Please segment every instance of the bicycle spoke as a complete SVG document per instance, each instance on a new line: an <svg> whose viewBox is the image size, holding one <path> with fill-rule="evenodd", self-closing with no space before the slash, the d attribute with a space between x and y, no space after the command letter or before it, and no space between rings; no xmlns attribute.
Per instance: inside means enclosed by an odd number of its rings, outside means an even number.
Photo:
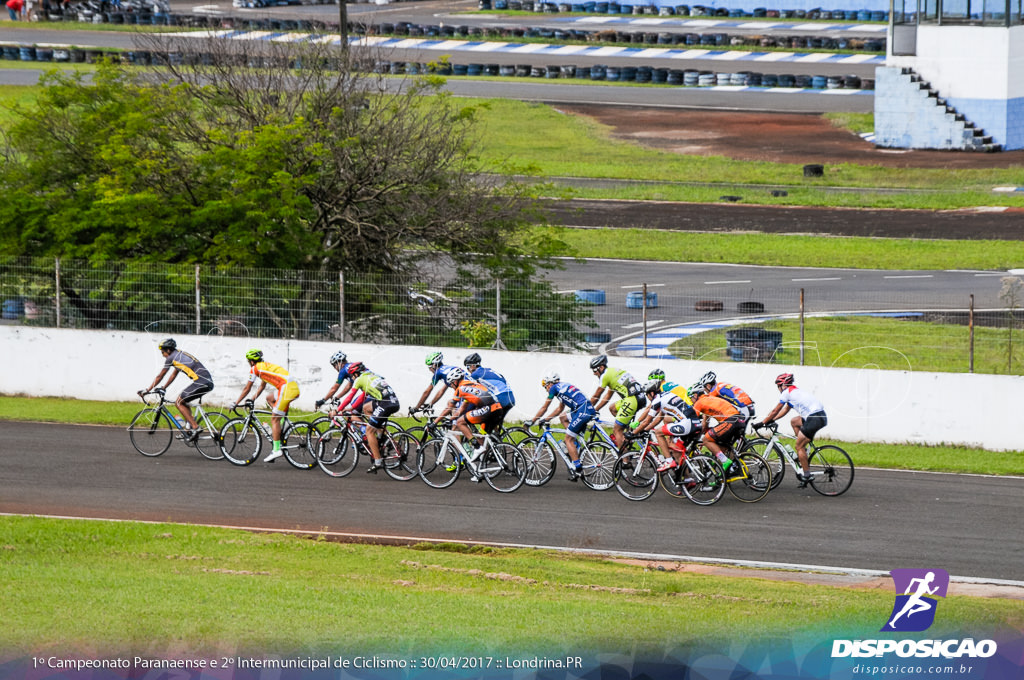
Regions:
<svg viewBox="0 0 1024 680"><path fill-rule="evenodd" d="M826 496L838 496L847 491L852 484L854 476L854 468L851 458L843 449L830 445L816 448L809 458L809 468L811 475L811 486L819 493Z"/></svg>

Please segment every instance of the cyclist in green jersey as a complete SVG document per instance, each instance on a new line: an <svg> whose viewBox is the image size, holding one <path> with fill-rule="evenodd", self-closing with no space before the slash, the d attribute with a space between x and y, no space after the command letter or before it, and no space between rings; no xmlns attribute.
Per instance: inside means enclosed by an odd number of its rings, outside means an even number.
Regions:
<svg viewBox="0 0 1024 680"><path fill-rule="evenodd" d="M598 413L609 402L614 394L621 396L618 402L610 405L609 410L615 418L613 428L612 440L617 446L621 446L624 440L624 435L634 417L646 404L646 397L639 382L629 373L623 369L609 367L606 355L600 355L589 362L592 371L602 382L590 400Z"/></svg>
<svg viewBox="0 0 1024 680"><path fill-rule="evenodd" d="M375 473L383 467L383 460L379 450L378 435L387 423L388 418L399 410L400 405L394 391L384 378L371 372L360 362L348 364L347 373L352 382L352 389L363 392L366 398L361 410L367 419L366 438L373 462L367 473Z"/></svg>

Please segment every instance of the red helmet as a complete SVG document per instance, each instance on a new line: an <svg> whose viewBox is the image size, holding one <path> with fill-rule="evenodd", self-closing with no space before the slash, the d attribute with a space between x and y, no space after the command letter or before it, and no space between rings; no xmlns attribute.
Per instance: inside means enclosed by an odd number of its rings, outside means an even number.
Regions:
<svg viewBox="0 0 1024 680"><path fill-rule="evenodd" d="M358 376L359 374L363 373L366 369L362 362L354 362L347 365L346 372L347 376L352 377Z"/></svg>
<svg viewBox="0 0 1024 680"><path fill-rule="evenodd" d="M788 387L794 385L794 378L793 374L789 373L783 373L778 376L775 380L776 386L781 387Z"/></svg>

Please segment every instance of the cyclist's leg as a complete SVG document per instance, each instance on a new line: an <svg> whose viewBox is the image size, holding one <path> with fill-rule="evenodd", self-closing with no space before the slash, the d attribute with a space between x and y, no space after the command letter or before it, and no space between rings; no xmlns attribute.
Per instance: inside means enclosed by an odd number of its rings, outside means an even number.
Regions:
<svg viewBox="0 0 1024 680"><path fill-rule="evenodd" d="M199 427L191 409L190 402L212 391L214 386L212 382L198 381L194 381L179 394L175 404L177 409L188 424L192 430L197 430Z"/></svg>

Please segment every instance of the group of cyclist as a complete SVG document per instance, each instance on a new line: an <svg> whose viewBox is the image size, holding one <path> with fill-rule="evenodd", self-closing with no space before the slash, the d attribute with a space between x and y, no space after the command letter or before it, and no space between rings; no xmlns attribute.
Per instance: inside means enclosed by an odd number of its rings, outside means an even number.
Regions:
<svg viewBox="0 0 1024 680"><path fill-rule="evenodd" d="M678 466L688 448L700 440L727 471L733 462L728 453L755 416L755 404L747 392L733 384L721 382L711 370L688 388L668 380L662 368L652 370L643 384L625 369L609 366L606 354L591 359L589 368L601 383L590 397L552 371L540 379L547 398L533 417L523 423L528 427L558 418L565 429L578 437L606 405L614 418L612 440L620 448L628 434L654 433L661 455L658 472ZM481 356L476 351L465 358L463 367L446 363L440 350L428 353L424 363L432 378L409 414L428 412L450 389L454 394L434 420L435 426L447 417L462 436L469 456L476 456L485 449L477 428L490 435L500 428L516 401L507 379L499 372L483 366ZM399 399L387 381L358 361L349 362L346 353L338 350L329 359L338 376L323 398L314 402L317 410L333 398L332 415L361 413L367 422L366 439L373 461L367 472L376 473L384 465L377 440L389 417L400 411ZM797 413L790 421L796 436L795 446L802 472L797 476L803 487L810 479L806 446L827 423L824 407L814 395L795 386L793 374L783 373L774 380L781 398L763 420L752 425L756 428L771 424L793 410ZM273 452L264 459L270 463L281 456L281 421L301 391L286 369L265 360L260 350L252 349L244 355L250 366L245 387L230 408L235 409L247 396L257 381L261 382L251 400L256 401L269 384L273 389L267 400L272 409ZM174 339L166 339L158 347L165 359L164 366L145 393L153 391L170 369L174 369L161 390L165 390L181 371L193 381L178 397L175 404L189 425L184 437L191 442L198 436L198 426L188 404L214 389L211 374L194 356L178 349ZM565 438L566 451L578 471L581 465L574 436ZM553 401L558 405L548 413Z"/></svg>

